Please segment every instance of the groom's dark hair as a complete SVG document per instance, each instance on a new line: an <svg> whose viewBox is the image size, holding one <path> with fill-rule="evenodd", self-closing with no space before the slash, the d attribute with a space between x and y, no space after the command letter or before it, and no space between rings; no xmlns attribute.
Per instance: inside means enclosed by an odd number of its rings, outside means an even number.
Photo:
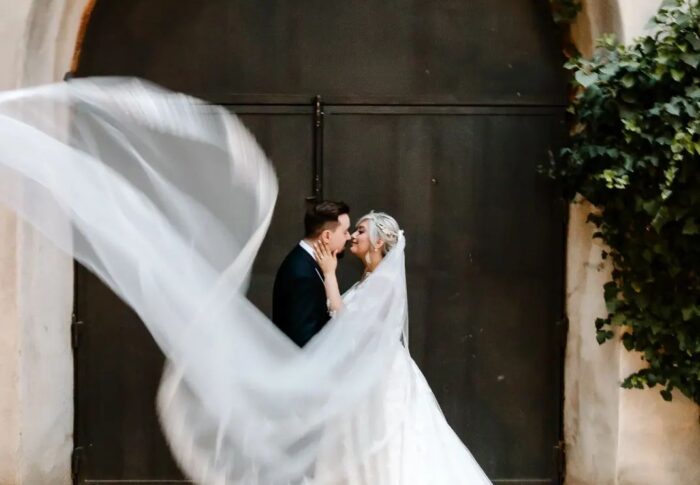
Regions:
<svg viewBox="0 0 700 485"><path fill-rule="evenodd" d="M328 228L334 228L339 224L338 217L343 214L349 214L350 210L348 205L340 201L325 201L317 202L314 200L309 200L304 220L305 232L305 237L310 238L318 236L324 230Z"/></svg>

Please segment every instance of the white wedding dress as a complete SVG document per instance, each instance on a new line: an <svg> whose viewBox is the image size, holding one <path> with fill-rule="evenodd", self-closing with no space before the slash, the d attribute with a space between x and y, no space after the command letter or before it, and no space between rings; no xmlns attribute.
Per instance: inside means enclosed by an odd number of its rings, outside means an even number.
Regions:
<svg viewBox="0 0 700 485"><path fill-rule="evenodd" d="M488 484L477 464L446 423L425 380L401 343L407 311L403 236L371 276L346 295L349 305L301 350L245 297L252 266L272 217L278 189L274 168L242 123L227 110L134 78L97 78L0 93L0 200L48 239L91 270L137 312L165 356L166 364L156 404L167 441L184 472L198 484L281 485L352 483L382 484Z"/></svg>
<svg viewBox="0 0 700 485"><path fill-rule="evenodd" d="M391 369L383 383L384 388L381 394L381 417L373 421L373 426L384 426L386 435L372 446L364 459L359 465L350 448L324 449L316 466L316 477L319 484L346 485L407 485L452 484L479 485L492 484L477 462L446 421L438 403L425 378L403 344L396 347ZM362 304L357 295L357 288L363 284L361 280L343 295L344 306L351 307ZM333 481L333 472L339 468L345 470L346 477L339 481ZM407 342L407 332L403 331L403 340Z"/></svg>

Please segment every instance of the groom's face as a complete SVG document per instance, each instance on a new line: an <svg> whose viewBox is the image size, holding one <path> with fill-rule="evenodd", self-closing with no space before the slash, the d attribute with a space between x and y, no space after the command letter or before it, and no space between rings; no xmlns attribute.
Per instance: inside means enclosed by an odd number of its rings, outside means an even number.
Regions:
<svg viewBox="0 0 700 485"><path fill-rule="evenodd" d="M329 249L332 251L336 251L339 253L343 252L347 242L351 238L349 230L350 226L350 219L348 214L341 214L338 218L338 223L333 230L328 230L327 234Z"/></svg>

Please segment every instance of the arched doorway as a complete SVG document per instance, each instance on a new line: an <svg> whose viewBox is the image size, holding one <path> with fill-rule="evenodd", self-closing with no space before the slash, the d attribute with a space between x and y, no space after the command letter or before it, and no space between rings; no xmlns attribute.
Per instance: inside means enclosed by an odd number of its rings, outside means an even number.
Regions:
<svg viewBox="0 0 700 485"><path fill-rule="evenodd" d="M489 0L427 2L422 0L262 2L250 1L174 2L166 0L97 0L85 33L75 75L134 75L229 106L251 128L277 168L281 190L272 226L256 264L250 297L268 312L274 272L284 255L300 237L304 196L315 194L350 202L355 217L374 208L394 214L406 230L412 354L428 378L448 420L493 480L514 483L552 483L559 480L557 457L560 435L562 351L561 328L556 325L563 315L563 213L546 181L535 170L565 133L562 125L566 88L558 39L545 1ZM76 283L76 316L82 323L76 336L76 442L79 481L115 483L130 480L175 480L181 477L160 434L153 404L162 358L135 315L84 269L78 269ZM356 276L356 267L346 260L341 280L347 286Z"/></svg>

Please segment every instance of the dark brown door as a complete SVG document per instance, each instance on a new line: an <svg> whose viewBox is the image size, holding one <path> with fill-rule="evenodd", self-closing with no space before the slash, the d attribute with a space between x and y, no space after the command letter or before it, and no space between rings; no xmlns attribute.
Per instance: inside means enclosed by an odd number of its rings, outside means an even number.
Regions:
<svg viewBox="0 0 700 485"><path fill-rule="evenodd" d="M81 482L89 483L95 480L105 483L133 480L163 480L169 482L182 477L168 450L159 426L154 403L163 363L163 356L136 314L92 274L80 265L76 265L75 316L80 323L76 337L76 377L75 468ZM269 314L271 310L271 290L277 266L289 249L289 237L302 237L298 221L311 185L310 171L312 126L308 121L310 108L280 115L271 114L261 108L240 116L275 163L276 172L280 182L280 193L270 230L255 265L255 273L249 292L250 297L258 306Z"/></svg>
<svg viewBox="0 0 700 485"><path fill-rule="evenodd" d="M272 226L256 263L249 296L269 315L273 274L284 255L301 237L303 199L314 191L350 202L354 218L371 209L384 210L396 216L406 232L412 354L425 373L448 420L492 479L512 483L556 483L559 479L556 456L560 433L562 355L558 322L563 312L563 215L555 203L552 188L535 171L561 137L566 83L560 68L559 41L545 2L533 0L413 1L404 0L263 2L240 1L97 0L85 37L77 75L136 75L225 104L241 115L277 167L281 190ZM82 322L77 357L76 441L80 481L175 480L181 476L168 452L158 426L153 402L163 359L135 315L82 267L77 273L76 316ZM347 258L342 264L341 282L347 286L357 277L358 265Z"/></svg>

